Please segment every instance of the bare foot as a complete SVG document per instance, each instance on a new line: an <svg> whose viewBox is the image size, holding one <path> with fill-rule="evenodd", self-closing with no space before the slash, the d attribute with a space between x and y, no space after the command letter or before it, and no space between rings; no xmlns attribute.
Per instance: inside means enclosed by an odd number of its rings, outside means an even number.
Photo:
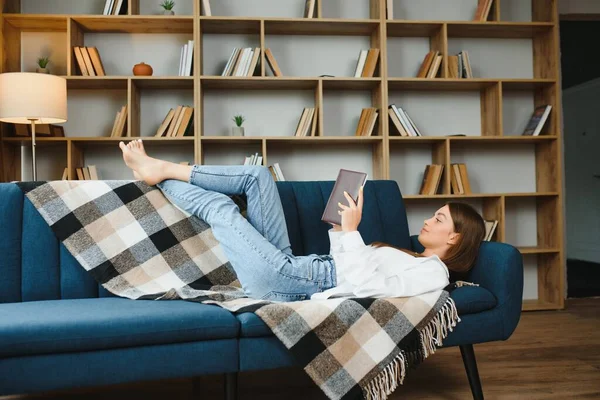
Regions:
<svg viewBox="0 0 600 400"><path fill-rule="evenodd" d="M142 140L141 139L137 139L137 140L130 141L127 145L128 148L134 152L136 152L145 156L147 156L147 154L145 151ZM142 180L142 179L138 173L134 170L133 173L135 179L138 180Z"/></svg>
<svg viewBox="0 0 600 400"><path fill-rule="evenodd" d="M131 147L120 141L119 146L123 153L123 158L127 166L134 171L134 175L137 174L136 179L142 180L149 185L155 185L163 180L163 161L156 159L150 157L137 151L132 150Z"/></svg>

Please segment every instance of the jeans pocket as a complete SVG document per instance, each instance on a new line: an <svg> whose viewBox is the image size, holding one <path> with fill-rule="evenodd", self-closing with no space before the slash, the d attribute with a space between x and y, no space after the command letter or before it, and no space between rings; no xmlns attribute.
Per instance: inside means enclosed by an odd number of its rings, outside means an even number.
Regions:
<svg viewBox="0 0 600 400"><path fill-rule="evenodd" d="M272 291L261 297L261 299L266 300L285 302L289 302L306 300L308 296L306 293L287 293Z"/></svg>

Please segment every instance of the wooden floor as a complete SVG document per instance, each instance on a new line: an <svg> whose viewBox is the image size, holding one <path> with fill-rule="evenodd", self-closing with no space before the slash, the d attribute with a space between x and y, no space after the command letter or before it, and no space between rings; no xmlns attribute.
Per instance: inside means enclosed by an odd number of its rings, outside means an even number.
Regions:
<svg viewBox="0 0 600 400"><path fill-rule="evenodd" d="M515 332L508 341L477 345L475 348L485 399L600 399L600 298L568 299L565 311L524 312ZM404 383L392 395L389 399L429 399L460 400L472 398L458 347L439 350L416 369L409 372ZM83 399L89 400L112 399L182 399L222 399L222 376L207 376L194 382L187 380L157 382L37 396L0 396L0 400ZM327 399L301 369L245 373L240 376L240 400L255 399L266 400Z"/></svg>

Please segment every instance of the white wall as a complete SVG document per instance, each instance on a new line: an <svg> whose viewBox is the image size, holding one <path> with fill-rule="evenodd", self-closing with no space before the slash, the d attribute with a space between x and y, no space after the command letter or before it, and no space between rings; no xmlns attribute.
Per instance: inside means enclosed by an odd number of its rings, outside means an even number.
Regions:
<svg viewBox="0 0 600 400"><path fill-rule="evenodd" d="M577 259L600 263L600 178L593 177L600 174L600 164L598 160L598 152L600 148L600 115L598 111L598 101L600 97L600 78L563 90L564 139L565 163L566 203L567 257Z"/></svg>

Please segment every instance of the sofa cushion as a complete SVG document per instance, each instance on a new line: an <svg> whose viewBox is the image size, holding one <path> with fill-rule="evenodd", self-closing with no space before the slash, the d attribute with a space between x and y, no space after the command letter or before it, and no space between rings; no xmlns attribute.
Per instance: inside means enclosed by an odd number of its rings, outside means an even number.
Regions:
<svg viewBox="0 0 600 400"><path fill-rule="evenodd" d="M239 323L231 312L217 306L179 300L132 300L121 298L96 298L86 299L54 300L0 304L0 357L96 350L148 345L232 338L238 337Z"/></svg>
<svg viewBox="0 0 600 400"><path fill-rule="evenodd" d="M451 296L455 302L459 316L463 315L472 314L491 309L496 306L496 299L493 294L486 289L478 286L463 286L452 291ZM237 319L240 321L241 333L241 337L263 337L273 335L270 329L255 313L242 313L237 315Z"/></svg>

